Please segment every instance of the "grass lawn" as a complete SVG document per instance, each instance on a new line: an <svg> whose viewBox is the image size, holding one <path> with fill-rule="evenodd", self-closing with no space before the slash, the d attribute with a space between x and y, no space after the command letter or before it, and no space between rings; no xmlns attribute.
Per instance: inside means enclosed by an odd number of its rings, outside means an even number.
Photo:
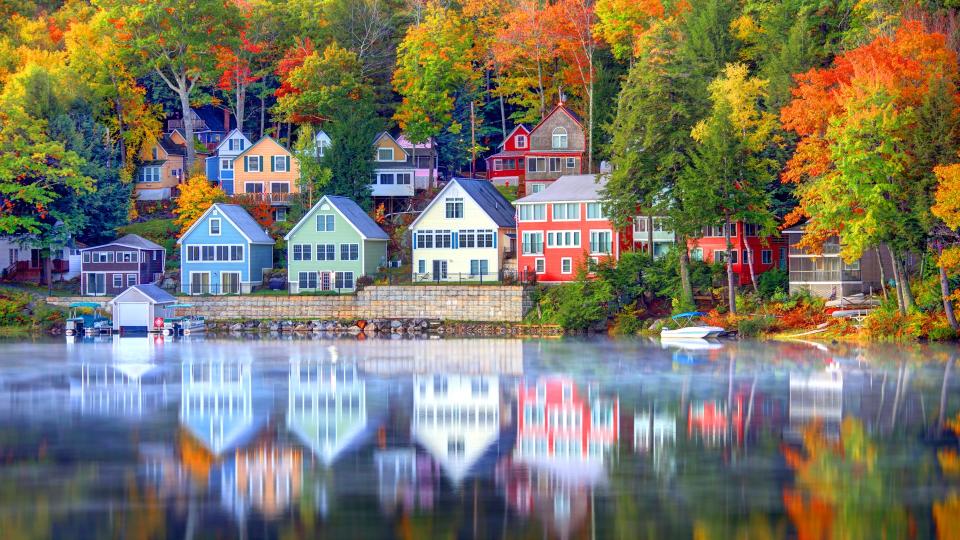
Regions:
<svg viewBox="0 0 960 540"><path fill-rule="evenodd" d="M160 245L167 249L169 258L169 254L176 251L176 241L179 230L175 224L173 219L156 219L147 221L135 223L124 226L118 228L118 232L121 236L128 234L135 234Z"/></svg>
<svg viewBox="0 0 960 540"><path fill-rule="evenodd" d="M509 186L496 186L496 188L509 202L513 202L517 199L518 187L514 185Z"/></svg>

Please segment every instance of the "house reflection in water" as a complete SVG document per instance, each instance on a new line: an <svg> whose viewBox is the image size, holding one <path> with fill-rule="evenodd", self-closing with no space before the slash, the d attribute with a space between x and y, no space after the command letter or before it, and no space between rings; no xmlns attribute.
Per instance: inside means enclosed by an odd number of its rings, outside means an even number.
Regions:
<svg viewBox="0 0 960 540"><path fill-rule="evenodd" d="M211 360L203 362L191 361L182 364L180 423L215 456L220 456L225 452L237 447L251 437L257 426L253 413L252 370L250 361Z"/></svg>
<svg viewBox="0 0 960 540"><path fill-rule="evenodd" d="M810 373L791 371L789 377L789 426L785 437L793 441L799 441L802 436L804 428L818 422L823 436L838 440L843 413L843 398L844 378L839 363L831 361L823 370Z"/></svg>
<svg viewBox="0 0 960 540"><path fill-rule="evenodd" d="M167 396L161 367L150 363L125 363L101 364L83 363L79 368L79 372L70 378L70 393L73 406L83 414L90 414L112 416L131 416L138 417L157 410L165 404Z"/></svg>
<svg viewBox="0 0 960 540"><path fill-rule="evenodd" d="M724 447L731 443L731 430L738 444L742 441L744 421L744 406L747 399L741 393L734 396L732 408L728 407L727 402L720 400L699 400L690 404L688 412L687 425L687 435L689 439L701 441L704 446L709 448Z"/></svg>
<svg viewBox="0 0 960 540"><path fill-rule="evenodd" d="M671 449L675 447L677 436L677 419L675 414L657 411L652 406L648 410L635 414L633 427L634 431L634 449L637 453L651 456L654 470L659 474L671 474L675 468L675 457Z"/></svg>
<svg viewBox="0 0 960 540"><path fill-rule="evenodd" d="M432 509L436 501L439 473L437 465L427 456L418 454L416 450L412 448L397 448L375 451L374 459L378 480L378 493L381 509L386 515L407 514L416 509Z"/></svg>
<svg viewBox="0 0 960 540"><path fill-rule="evenodd" d="M281 446L266 440L250 448L237 450L233 458L220 464L220 491L222 503L242 522L252 509L256 509L263 517L270 519L279 516L301 492L303 472L302 455L299 449Z"/></svg>
<svg viewBox="0 0 960 540"><path fill-rule="evenodd" d="M518 440L512 458L507 458L498 465L497 480L504 488L508 504L522 516L537 515L560 537L567 538L579 531L590 515L593 489L605 482L605 465L620 433L619 400L604 398L592 392L582 395L571 378L547 378L539 380L534 386L519 385L517 390Z"/></svg>
<svg viewBox="0 0 960 540"><path fill-rule="evenodd" d="M412 436L439 464L454 486L459 486L475 464L498 438L500 426L500 391L499 378L494 375L458 375L434 374L415 376L413 386L413 413L411 431Z"/></svg>

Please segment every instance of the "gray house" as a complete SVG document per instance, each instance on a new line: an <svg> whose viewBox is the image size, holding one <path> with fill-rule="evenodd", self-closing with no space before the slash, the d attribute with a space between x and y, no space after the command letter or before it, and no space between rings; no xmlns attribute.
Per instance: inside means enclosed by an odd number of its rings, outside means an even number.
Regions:
<svg viewBox="0 0 960 540"><path fill-rule="evenodd" d="M824 243L821 253L817 254L802 249L799 245L804 233L804 225L801 224L782 231L788 240L789 278L790 294L805 289L817 296L828 298L838 298L859 294L867 295L880 292L883 281L893 278L892 259L889 250L884 246L866 251L860 259L851 263L844 262L840 255L841 241L839 237L832 237Z"/></svg>

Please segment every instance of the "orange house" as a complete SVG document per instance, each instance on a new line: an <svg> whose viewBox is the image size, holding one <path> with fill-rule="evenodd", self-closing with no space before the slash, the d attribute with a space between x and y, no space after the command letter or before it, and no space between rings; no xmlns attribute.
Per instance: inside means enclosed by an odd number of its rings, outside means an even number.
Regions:
<svg viewBox="0 0 960 540"><path fill-rule="evenodd" d="M234 181L234 194L261 197L269 201L274 208L274 221L285 221L290 195L299 191L300 170L298 161L288 149L270 137L263 137L233 159Z"/></svg>
<svg viewBox="0 0 960 540"><path fill-rule="evenodd" d="M179 184L183 182L186 152L182 137L177 131L169 135L165 134L149 146L144 146L139 156L141 164L137 171L135 179L135 192L139 200L159 200L168 199L176 195Z"/></svg>

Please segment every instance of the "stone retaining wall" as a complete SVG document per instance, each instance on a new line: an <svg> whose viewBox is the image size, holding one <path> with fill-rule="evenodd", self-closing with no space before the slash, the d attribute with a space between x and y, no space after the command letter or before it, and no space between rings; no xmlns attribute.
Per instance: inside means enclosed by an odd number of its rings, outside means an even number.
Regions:
<svg viewBox="0 0 960 540"><path fill-rule="evenodd" d="M490 286L443 285L439 286L371 286L353 295L331 296L206 296L184 297L183 301L192 304L193 308L182 310L183 314L198 314L214 320L254 319L259 320L310 320L405 319L421 319L462 321L519 322L530 307L529 295L522 286ZM98 301L89 297L50 297L48 303L65 307L76 301Z"/></svg>

